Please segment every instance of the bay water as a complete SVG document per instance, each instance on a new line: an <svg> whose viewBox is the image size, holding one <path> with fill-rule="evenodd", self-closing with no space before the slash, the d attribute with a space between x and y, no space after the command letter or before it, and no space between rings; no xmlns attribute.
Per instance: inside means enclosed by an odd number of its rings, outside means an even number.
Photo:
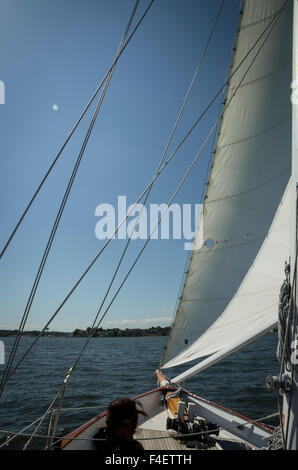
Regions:
<svg viewBox="0 0 298 470"><path fill-rule="evenodd" d="M67 386L57 433L60 437L72 431L104 410L112 400L125 396L135 396L157 388L155 371L159 366L161 356L167 337L113 337L111 338L93 338L90 342ZM46 411L62 384L68 371L81 351L87 339L75 337L42 337L7 384L0 402L0 445L5 444L1 449L22 449L29 437L19 437L7 443L9 432L18 432L43 415ZM233 410L253 419L261 418L277 412L277 403L276 396L265 389L266 375L279 375L279 364L275 355L277 340L277 333L270 333L230 356L216 365L185 382L184 386L188 391ZM21 357L33 341L32 337L22 337L17 357ZM1 338L5 347L5 357L8 358L14 338ZM174 377L185 369L187 365L163 371L169 377ZM41 437L32 440L31 449L43 449L45 439ZM37 435L44 436L47 430L48 418L46 418ZM264 422L273 426L278 426L278 417ZM34 430L33 426L23 433L29 434ZM4 371L4 365L0 365L0 372Z"/></svg>

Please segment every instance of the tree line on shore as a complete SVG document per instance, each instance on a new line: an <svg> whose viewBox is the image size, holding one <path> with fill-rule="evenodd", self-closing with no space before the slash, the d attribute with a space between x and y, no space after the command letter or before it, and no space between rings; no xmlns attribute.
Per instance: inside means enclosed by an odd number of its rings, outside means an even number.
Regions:
<svg viewBox="0 0 298 470"><path fill-rule="evenodd" d="M147 329L135 328L127 328L123 330L118 328L105 329L101 328L95 328L94 337L129 337L152 336L168 336L172 327L162 327L158 326L156 327L151 327ZM92 328L89 327L85 330L80 329L76 329L72 332L46 331L41 336L54 337L86 337L90 335ZM17 336L19 330L6 330L0 329L0 337L4 337ZM23 336L35 337L40 335L40 331L36 330L31 331L24 331L20 334Z"/></svg>
<svg viewBox="0 0 298 470"><path fill-rule="evenodd" d="M117 328L108 329L98 328L95 329L94 337L117 337L152 336L166 336L169 334L171 327L162 327L158 326L156 327L151 327L147 329L135 328L127 328L124 330ZM73 333L74 336L87 337L91 333L91 328L88 328L85 330L76 329Z"/></svg>

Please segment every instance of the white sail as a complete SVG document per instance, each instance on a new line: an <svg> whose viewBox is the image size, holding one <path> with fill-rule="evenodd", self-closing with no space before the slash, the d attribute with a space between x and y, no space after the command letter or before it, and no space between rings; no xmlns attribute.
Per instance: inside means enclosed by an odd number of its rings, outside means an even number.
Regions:
<svg viewBox="0 0 298 470"><path fill-rule="evenodd" d="M283 266L285 261L289 260L290 248L291 183L289 183L270 230L256 258L242 284L225 311L215 323L189 348L175 359L166 364L167 368L203 356L214 354L212 357L195 367L197 371L201 370L203 365L212 361L216 358L216 362L231 352L248 343L251 339L256 338L276 326L278 319L278 307L280 287L284 278ZM186 375L191 371L187 371Z"/></svg>
<svg viewBox="0 0 298 470"><path fill-rule="evenodd" d="M200 250L192 252L189 268L169 340L162 361L162 367L188 361L196 357L213 352L217 345L211 345L207 353L205 347L194 355L188 356L189 349L211 326L222 314L230 303L254 261L267 235L282 198L291 174L291 109L292 43L292 5L289 1L259 52L258 51L266 37L266 33L247 60L230 81L227 97L227 103L237 88L250 64L255 60L230 105L224 112L204 204L203 219L205 244ZM246 0L240 25L234 59L231 72L235 69L272 21L285 2L281 0ZM256 313L254 310L248 322L255 323ZM283 254L279 276L283 276ZM277 318L277 304L271 318ZM215 343L218 339L215 334L212 339Z"/></svg>

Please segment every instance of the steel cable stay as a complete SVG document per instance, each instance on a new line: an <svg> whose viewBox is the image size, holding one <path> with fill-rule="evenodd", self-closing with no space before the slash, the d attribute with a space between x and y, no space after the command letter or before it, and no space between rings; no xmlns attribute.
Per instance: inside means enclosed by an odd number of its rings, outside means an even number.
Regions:
<svg viewBox="0 0 298 470"><path fill-rule="evenodd" d="M96 328L100 325L117 296L133 269L152 237L155 232L160 224L163 218L166 214L169 208L185 181L198 159L213 134L214 133L221 118L218 118L198 153L196 155L188 169L182 179L173 195L167 205L167 207L162 215L158 221L155 227L146 241L125 277L105 311L101 319ZM233 94L228 103L225 107L223 113L228 107L235 96L242 83L253 64L262 49L272 30L271 30L267 37L263 43L253 61L250 65Z"/></svg>
<svg viewBox="0 0 298 470"><path fill-rule="evenodd" d="M58 395L57 393L57 395L56 398Z"/></svg>
<svg viewBox="0 0 298 470"><path fill-rule="evenodd" d="M6 370L2 378L2 385L7 376L15 355L20 339L20 332L23 331L26 321L28 317L41 275L53 240L68 196L64 196L63 205L60 209L52 232L37 275L30 295L27 304L19 330L19 331L9 358ZM158 168L159 169L163 161L176 129L189 96L196 77L203 61L216 26L217 22L223 8L224 0L223 0L218 13L209 38L198 67L196 71L183 104L171 135ZM103 98L110 81L114 69L117 61L123 51L123 45L125 41L125 36L122 41L115 59L114 64L110 70L100 103L102 103ZM86 140L83 145L82 150L79 156L79 160L76 165L72 179L73 180L76 173L85 148L92 129L91 129ZM138 0L135 7L126 32L126 35L131 24L135 11L140 0ZM145 199L149 198L150 189ZM0 386L0 397L3 390ZM71 182L69 190L70 190L72 184ZM148 12L149 6L147 10Z"/></svg>
<svg viewBox="0 0 298 470"><path fill-rule="evenodd" d="M69 373L65 378L64 382L60 388L51 402L48 408L44 414L39 421L38 424L30 438L25 445L23 450L27 450L33 438L36 434L41 426L41 425L46 417L51 411L60 394L63 396L64 393L67 385L67 383L70 377Z"/></svg>
<svg viewBox="0 0 298 470"><path fill-rule="evenodd" d="M96 327L93 331L93 334L87 340L81 352L76 360L74 364L70 369L68 373L68 378L69 380L71 374L73 373L79 362L86 348L94 334L96 330L99 326L108 312L111 306L125 283L142 254L149 242L153 234L159 225L162 219L166 215L167 210L165 210L158 222L155 228L141 250L132 265L108 306L105 311ZM54 434L58 423L59 415L62 405L64 397L64 394L68 380L66 380L60 388L54 400L58 399L59 395L61 395L58 411L55 422L55 428L53 432L52 439L54 438ZM199 156L200 152L196 156L191 165L184 176L167 207L168 208L171 203L176 195L183 184L187 176L193 167ZM54 403L53 400L52 402L46 414L47 414ZM100 309L97 314L97 318L103 305L102 302ZM38 428L39 428L41 424L39 421ZM208 143L205 141L205 145ZM214 125L213 132L215 128Z"/></svg>
<svg viewBox="0 0 298 470"><path fill-rule="evenodd" d="M161 165L164 160L166 154L172 140L177 127L190 94L196 78L202 63L207 51L208 47L213 35L224 4L224 0L223 0L218 13L206 46L199 64L196 70L190 86L187 93L179 114L168 142L165 149L157 170L158 171ZM130 238L127 245L121 258L116 271L111 282L110 287L107 292L102 304L102 306L106 298L111 287L129 244ZM55 431L58 421L60 411L63 399L61 397L56 419L52 438L54 437ZM108 86L112 73L113 69L112 69L105 86L104 93ZM88 344L88 340L81 353L78 358L77 363L79 362L80 358ZM146 196L145 204L149 196L152 186L151 186ZM43 421L43 417L36 428L35 433ZM125 40L123 39L118 52L122 52L121 51L121 46ZM44 417L51 411L50 407ZM138 2L137 3L133 12L135 12ZM94 326L97 318L96 318L93 325ZM65 387L63 387L63 392L65 391ZM105 95L102 95L101 102L103 97ZM114 64L117 63L115 59ZM29 440L28 445L31 444ZM118 53L117 57L119 57L119 53ZM90 335L91 338L94 335ZM131 25L132 17L130 23ZM138 222L136 222L136 226Z"/></svg>
<svg viewBox="0 0 298 470"><path fill-rule="evenodd" d="M221 4L209 37L202 56L194 75L181 108L166 146L156 172L158 172L164 160L177 128L187 102L204 58L206 54L213 35L225 1L223 0ZM97 320L106 299L114 282L123 260L131 240L129 237L127 242L111 280L108 288L103 299L97 314L95 318L87 339L78 357L70 370L72 375L90 341L94 335L98 326L95 327ZM53 440L58 422L62 404L64 397L64 392L62 397L61 397L55 421L52 439ZM149 188L147 193L141 210L135 224L134 229L135 229L141 216L142 211L148 199L154 183L154 181ZM110 307L111 303L99 323L100 324ZM116 295L113 299L112 304L116 297L121 288L120 288Z"/></svg>
<svg viewBox="0 0 298 470"><path fill-rule="evenodd" d="M9 442L10 442L15 439L18 435L21 435L25 431L37 423L42 419L44 415L42 415L42 416L34 421L30 424L26 426L20 431L17 433L9 431L6 431L6 435L8 435L12 434L12 437L7 438L7 440L3 443L0 446L0 448L7 446ZM0 431L0 432L4 432L5 434L5 431ZM31 435L28 435L28 437L31 437Z"/></svg>
<svg viewBox="0 0 298 470"><path fill-rule="evenodd" d="M17 364L11 374L6 377L5 384L17 369L34 346L38 340L72 294L97 260L111 240L129 216L134 209L137 203L139 202L172 159L177 152L181 147L200 121L210 108L232 77L242 65L266 33L271 26L273 26L254 59L249 68L251 67L258 54L262 48L265 42L268 38L282 12L289 1L287 0L281 9L276 14L274 18L255 42L245 56L234 70L216 95L208 105L192 127L187 133L157 173L143 192L139 197L134 205L132 205L131 210L127 213L125 218L123 219L109 239L93 260L89 265L82 275L55 312L31 345ZM215 125L214 128L209 136L210 137L215 128Z"/></svg>
<svg viewBox="0 0 298 470"><path fill-rule="evenodd" d="M9 244L16 232L34 200L53 168L68 142L85 114L89 108L95 97L106 80L111 70L125 49L135 33L140 24L150 8L154 0L152 0L145 12L127 41L117 59L113 64L92 96L86 107L79 118L54 160L46 174L33 196L24 212L5 246L0 255L0 259L1 259ZM289 0L287 0L280 10L274 17L274 18L281 13L286 6ZM250 50L247 55L249 55L256 44L256 42ZM225 84L225 85L222 89L225 87L231 77L231 75ZM268 28L262 33L265 33ZM241 66L242 62L238 65ZM273 23L271 22L269 26ZM261 39L259 38L257 42Z"/></svg>
<svg viewBox="0 0 298 470"><path fill-rule="evenodd" d="M207 51L208 47L213 35L224 4L224 0L223 0L218 11L215 22L205 48L201 59L191 83L177 119L175 124L171 135L164 152L158 168L159 169L165 157L167 151L171 142L186 104L195 81L195 80ZM28 302L19 331L18 337L16 339L13 350L11 352L6 371L8 372L1 379L5 381L6 377L8 374L11 365L15 356L15 353L20 340L20 331L23 331L25 323L27 319L39 281L47 256L44 255L42 268L40 266L40 271L32 290ZM116 276L118 270L121 264L125 254L127 248L130 241L130 238L123 254L121 258L117 269L111 282L110 287L107 292L105 298L106 298ZM103 99L103 98L110 81L112 73L115 67L111 70L101 98L101 104ZM122 51L122 47L121 47L125 40L125 37L124 37L118 51L116 58L113 63L116 64L117 59ZM138 2L137 2L128 27L126 33L127 33L137 7ZM152 185L147 194L145 201L146 202L149 196ZM140 213L139 217L142 215Z"/></svg>
<svg viewBox="0 0 298 470"><path fill-rule="evenodd" d="M217 125L221 118L219 117L215 123L212 129L204 143L192 162L190 166L181 181L173 196L171 198L164 213L160 218L144 245L129 271L126 275L121 285L118 289L112 300L107 308L104 313L101 319L97 325L95 329L94 328L95 323L103 306L103 304L108 294L106 294L97 314L91 330L94 333L101 323L121 289L124 283L128 277L140 256L149 242L162 220L162 219L166 214L168 209L171 204L184 183L188 175L197 161L202 152L216 129ZM257 56L256 56L253 61L250 65L238 86L223 111L224 112L230 104L236 93L254 62ZM264 42L258 52L259 54L264 44ZM118 264L116 271L118 271L119 266ZM108 289L108 291L110 290L111 284ZM137 225L138 218L136 223Z"/></svg>
<svg viewBox="0 0 298 470"><path fill-rule="evenodd" d="M196 155L179 184L176 190L168 203L167 208L162 215L155 227L146 241L125 277L105 311L96 327L98 328L122 288L142 254L166 213L169 207L175 198L198 159L214 132L220 119L218 118L200 150ZM59 415L62 405L65 389L69 379L76 367L83 353L96 330L95 328L91 334L87 339L85 344L81 352L73 365L69 370L67 375L67 379L60 389L56 397L62 394L55 423L55 427L56 429L58 423ZM262 44L253 60L249 66L226 106L223 111L224 112L231 103L242 83L255 61L257 57L271 33L273 29L272 28ZM102 303L96 317L97 318L104 303ZM55 429L51 438L54 438Z"/></svg>
<svg viewBox="0 0 298 470"><path fill-rule="evenodd" d="M202 64L215 30L216 26L224 5L224 0L222 1L209 37L201 58L195 72L188 90L185 97L184 101L182 105L168 141L164 150L163 154L156 171L155 175L158 173L164 160L177 128L185 107L190 95L192 89ZM129 245L131 240L129 237L113 276L103 300L100 309L100 311L104 303L111 288ZM144 208L148 199L154 183L154 181L149 188L144 200L143 205L139 214L136 220L133 231L134 231L138 223ZM94 329L95 323L98 317L98 313L91 328L91 332Z"/></svg>
<svg viewBox="0 0 298 470"><path fill-rule="evenodd" d="M201 58L193 77L180 110L172 131L163 153L155 174L158 172L164 160L177 128L185 107L202 64L215 30L216 26L224 5L224 0L223 0L221 4L209 37ZM99 325L110 308L111 303L97 326L96 323L97 320L113 284L119 270L128 248L130 244L131 239L129 237L119 261L111 280L92 325L85 343L80 354L72 367L72 374L76 366L80 360L90 341L93 337ZM138 223L151 191L154 183L149 188L144 200L141 210L136 220L133 231L134 231ZM113 299L114 302L116 296Z"/></svg>
<svg viewBox="0 0 298 470"><path fill-rule="evenodd" d="M23 431L29 428L35 424L38 423L37 427L36 428L32 434L31 434L27 436L31 439L34 437L39 437L36 434L42 423L46 417L51 411L53 407L53 406L57 399L60 393L60 390L59 390L52 401L51 402L48 408L44 414L33 422L24 428L23 429L20 433L15 433L8 431L8 434L13 434L14 436L10 438L7 442L0 445L0 448L5 446L8 442L14 439L17 435L21 435ZM0 432L5 432L2 430L0 430Z"/></svg>
<svg viewBox="0 0 298 470"><path fill-rule="evenodd" d="M0 432L6 433L8 435L12 434L12 437L9 437L5 442L0 445L0 448L7 446L9 442L10 442L15 439L18 435L22 435L26 430L33 426L41 420L43 419L51 413L53 413L57 412L58 408L53 408L51 407L40 417L28 425L18 432L14 432L6 430L7 431L0 430ZM85 407L79 407L61 408L61 411L74 411L81 410L94 409L98 409L98 406L87 406ZM33 435L28 433L27 437L31 437ZM46 437L51 437L49 433ZM40 436L35 436L38 437Z"/></svg>
<svg viewBox="0 0 298 470"><path fill-rule="evenodd" d="M64 195L57 215L48 241L32 288L25 309L18 331L18 333L14 342L0 385L0 397L1 397L6 379L12 366L19 343L23 331L36 293L48 256L57 231L63 212L75 178L85 151L88 142L104 98L113 74L116 64L115 63L108 75L105 85L95 110L90 124L80 151L78 156L65 193ZM140 0L137 0L133 10L127 27L117 52L116 57L117 58L122 50L138 6Z"/></svg>
<svg viewBox="0 0 298 470"><path fill-rule="evenodd" d="M51 172L77 128L90 107L98 93L107 79L113 68L114 68L122 54L135 34L137 30L153 4L154 0L152 0L148 6L130 35L119 54L115 59L113 63L96 89L70 132L53 161L39 185L33 195L22 215L18 221L14 229L8 239L0 254L0 261L3 256L29 210L34 201Z"/></svg>
<svg viewBox="0 0 298 470"><path fill-rule="evenodd" d="M90 336L85 344L80 354L74 364L69 370L67 377L62 385L58 391L55 397L52 401L49 407L39 422L37 427L31 437L32 438L36 433L40 427L45 417L50 413L52 408L57 400L61 393L61 400L63 399L66 386L71 374L73 373L85 349L91 338ZM139 258L147 245L152 235L149 238L136 259L125 278L120 287L114 296L108 307L102 317L96 328L97 328L107 313L113 302L120 291ZM171 200L173 200L178 191L182 185L191 169L194 165L200 153L196 157L183 179L175 193ZM166 210L160 219L158 223L153 232L154 232L161 221L163 216L166 214ZM58 411L60 412L62 404L62 400L58 407ZM56 416L56 427L58 421ZM26 449L29 442L25 446ZM52 439L54 436L53 432ZM214 127L213 131L215 129L215 125Z"/></svg>

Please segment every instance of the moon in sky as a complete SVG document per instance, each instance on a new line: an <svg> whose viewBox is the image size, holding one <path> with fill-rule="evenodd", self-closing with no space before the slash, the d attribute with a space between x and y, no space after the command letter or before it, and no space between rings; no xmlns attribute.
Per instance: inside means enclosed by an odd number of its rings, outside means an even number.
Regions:
<svg viewBox="0 0 298 470"><path fill-rule="evenodd" d="M56 111L60 108L59 107L57 104L54 104L52 107L53 110Z"/></svg>

